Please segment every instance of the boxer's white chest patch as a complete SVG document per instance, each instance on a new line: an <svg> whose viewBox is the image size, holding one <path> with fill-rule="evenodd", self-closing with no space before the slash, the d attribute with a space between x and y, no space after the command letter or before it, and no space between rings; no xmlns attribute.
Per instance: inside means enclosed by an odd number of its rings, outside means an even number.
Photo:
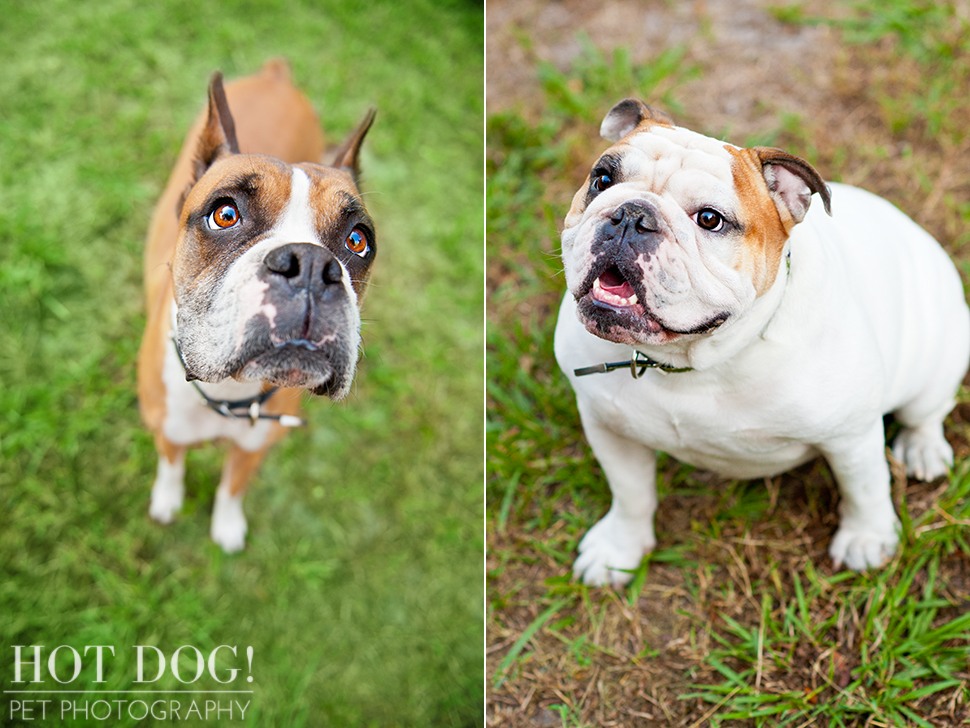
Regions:
<svg viewBox="0 0 970 728"><path fill-rule="evenodd" d="M166 344L162 376L166 394L166 415L163 427L164 436L175 444L187 444L220 438L229 438L245 450L254 451L264 447L271 428L270 420L260 420L254 425L247 420L227 418L209 408L191 382L185 381L185 371L172 340ZM204 383L200 385L209 397L219 400L240 400L256 396L263 389L259 382L240 382L228 379L217 383ZM172 325L174 330L176 305L172 302Z"/></svg>

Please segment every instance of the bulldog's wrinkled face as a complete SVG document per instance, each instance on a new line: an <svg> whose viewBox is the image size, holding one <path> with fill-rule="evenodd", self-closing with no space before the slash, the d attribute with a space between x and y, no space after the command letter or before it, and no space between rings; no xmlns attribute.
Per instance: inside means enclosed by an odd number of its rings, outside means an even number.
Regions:
<svg viewBox="0 0 970 728"><path fill-rule="evenodd" d="M635 346L663 344L685 337L703 335L743 315L775 280L789 231L807 212L812 192L820 192L828 210L828 191L818 174L804 161L780 151L765 148L741 149L673 125L670 120L637 100L628 99L617 104L604 120L601 134L615 143L596 161L583 187L576 193L561 236L567 287L577 301L579 318L589 331L608 340Z"/></svg>
<svg viewBox="0 0 970 728"><path fill-rule="evenodd" d="M301 387L341 399L350 389L360 346L360 304L377 250L374 226L356 186L358 150L374 116L371 111L343 146L333 167L308 163L289 165L271 156L240 154L220 77L214 77L210 90L209 118L200 138L195 180L187 191L181 206L179 236L172 262L175 303L177 307L176 336L188 377L213 383L230 377L242 381L259 381L287 387Z"/></svg>

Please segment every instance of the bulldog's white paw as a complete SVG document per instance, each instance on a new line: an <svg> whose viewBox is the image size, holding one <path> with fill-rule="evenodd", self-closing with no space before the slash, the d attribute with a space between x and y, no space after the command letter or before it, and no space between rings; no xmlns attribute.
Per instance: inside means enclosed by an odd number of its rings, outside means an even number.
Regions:
<svg viewBox="0 0 970 728"><path fill-rule="evenodd" d="M942 427L934 424L919 427L903 429L895 439L892 450L895 458L905 464L907 474L920 480L930 481L947 474L948 469L953 463L953 450L944 437Z"/></svg>
<svg viewBox="0 0 970 728"><path fill-rule="evenodd" d="M241 551L245 545L245 538L247 531L247 524L242 505L242 496L231 497L220 488L217 492L213 512L210 533L211 539L227 553L235 553Z"/></svg>
<svg viewBox="0 0 970 728"><path fill-rule="evenodd" d="M163 457L159 457L157 476L152 488L149 510L150 517L159 523L168 524L172 522L176 514L181 510L184 499L184 465L181 461L171 464Z"/></svg>
<svg viewBox="0 0 970 728"><path fill-rule="evenodd" d="M854 571L862 571L868 568L880 567L895 554L898 544L898 522L894 518L888 529L878 529L848 526L843 524L836 533L830 545L829 553L837 569L843 565Z"/></svg>
<svg viewBox="0 0 970 728"><path fill-rule="evenodd" d="M589 585L600 586L608 583L617 586L622 586L632 578L632 571L638 567L644 555L653 549L656 543L653 526L650 520L634 520L619 518L612 509L606 516L593 526L579 544L579 556L574 564L573 575Z"/></svg>

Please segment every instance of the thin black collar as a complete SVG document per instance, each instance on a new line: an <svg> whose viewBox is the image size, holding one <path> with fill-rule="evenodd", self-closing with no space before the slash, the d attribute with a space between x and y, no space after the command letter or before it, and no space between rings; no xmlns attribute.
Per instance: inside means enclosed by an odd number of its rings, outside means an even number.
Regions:
<svg viewBox="0 0 970 728"><path fill-rule="evenodd" d="M253 426L257 420L273 420L285 427L293 427L306 426L307 422L301 418L290 415L277 415L260 413L260 408L278 391L279 387L274 387L253 397L239 400L218 400L210 397L206 394L195 380L189 380L201 397L206 406L221 416L232 419L248 419ZM186 365L173 331L171 339L180 362L185 372Z"/></svg>
<svg viewBox="0 0 970 728"><path fill-rule="evenodd" d="M575 376L583 376L598 373L606 373L616 369L629 368L634 379L640 378L647 369L657 369L663 372L674 373L692 371L691 367L675 367L650 359L638 351L634 350L629 361L607 362L587 367L574 369Z"/></svg>

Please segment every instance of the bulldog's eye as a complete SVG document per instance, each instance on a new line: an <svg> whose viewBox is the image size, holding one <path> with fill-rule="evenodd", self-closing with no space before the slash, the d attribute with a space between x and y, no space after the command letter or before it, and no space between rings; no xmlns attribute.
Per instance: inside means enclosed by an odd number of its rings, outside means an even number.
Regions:
<svg viewBox="0 0 970 728"><path fill-rule="evenodd" d="M366 256L370 249L366 234L360 228L355 227L348 236L345 242L346 247L352 252L362 258Z"/></svg>
<svg viewBox="0 0 970 728"><path fill-rule="evenodd" d="M598 173L595 170L591 179L590 187L597 192L601 192L610 187L615 183L611 175L605 172Z"/></svg>
<svg viewBox="0 0 970 728"><path fill-rule="evenodd" d="M240 218L238 208L232 203L222 203L205 219L209 226L213 230L230 228L238 223Z"/></svg>
<svg viewBox="0 0 970 728"><path fill-rule="evenodd" d="M721 229L724 224L724 219L721 214L714 210L709 208L705 208L696 213L695 217L695 221L699 227L709 231L715 232Z"/></svg>

